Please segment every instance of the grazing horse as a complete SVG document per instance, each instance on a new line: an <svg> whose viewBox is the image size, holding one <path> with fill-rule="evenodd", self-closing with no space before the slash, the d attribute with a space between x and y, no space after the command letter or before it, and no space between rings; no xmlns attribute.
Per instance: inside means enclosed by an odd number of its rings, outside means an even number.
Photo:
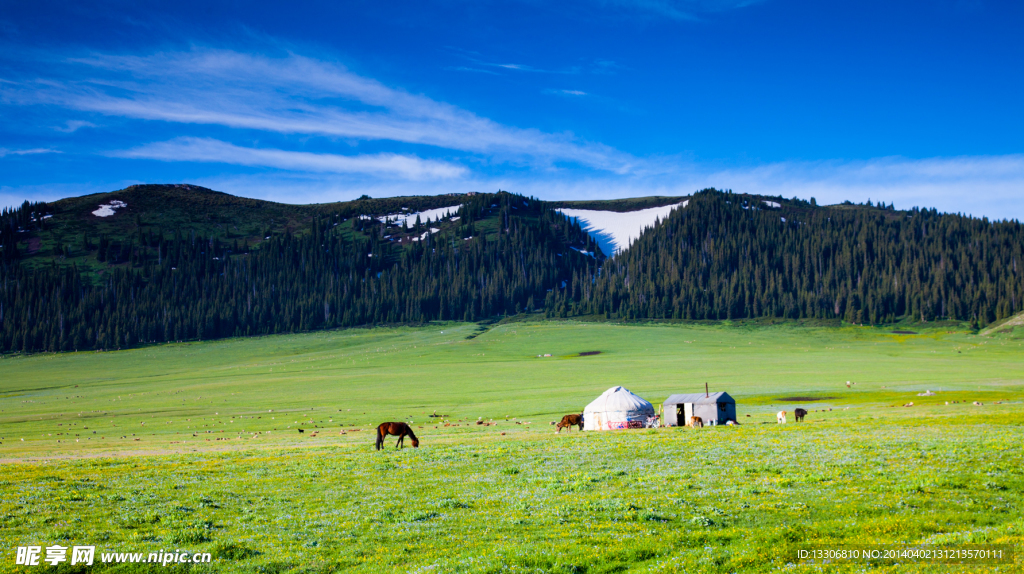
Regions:
<svg viewBox="0 0 1024 574"><path fill-rule="evenodd" d="M702 418L698 416L692 416L689 421L687 425L693 428L703 428L704 424Z"/></svg>
<svg viewBox="0 0 1024 574"><path fill-rule="evenodd" d="M386 436L393 435L400 437L396 443L396 449L404 446L404 440L405 436L409 436L413 447L418 447L420 443L409 425L403 422L387 422L380 424L377 428L376 449L381 451Z"/></svg>
<svg viewBox="0 0 1024 574"><path fill-rule="evenodd" d="M784 424L788 421L786 419L787 411L779 411L777 414L777 423L780 424Z"/></svg>
<svg viewBox="0 0 1024 574"><path fill-rule="evenodd" d="M805 416L806 416L807 412L804 408L796 408L794 411L794 415L797 422L803 422Z"/></svg>
<svg viewBox="0 0 1024 574"><path fill-rule="evenodd" d="M571 414L563 416L560 422L556 426L557 428L556 433L560 433L563 428L567 428L570 433L571 431L571 426L578 426L579 430L582 431L584 427L583 414Z"/></svg>

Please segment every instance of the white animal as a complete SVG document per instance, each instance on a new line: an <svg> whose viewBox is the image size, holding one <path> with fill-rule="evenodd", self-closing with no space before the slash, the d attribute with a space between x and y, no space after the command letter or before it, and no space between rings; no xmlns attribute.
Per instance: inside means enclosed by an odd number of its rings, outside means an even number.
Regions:
<svg viewBox="0 0 1024 574"><path fill-rule="evenodd" d="M787 422L786 418L787 412L785 411L779 411L777 414L777 423L780 424L784 424Z"/></svg>

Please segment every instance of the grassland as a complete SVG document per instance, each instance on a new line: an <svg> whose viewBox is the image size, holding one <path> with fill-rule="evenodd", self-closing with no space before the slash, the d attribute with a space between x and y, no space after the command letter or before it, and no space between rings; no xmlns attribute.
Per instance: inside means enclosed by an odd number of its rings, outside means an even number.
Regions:
<svg viewBox="0 0 1024 574"><path fill-rule="evenodd" d="M876 328L730 325L620 325L595 323L509 322L487 328L460 323L414 328L354 330L153 347L120 352L0 358L0 457L4 462L0 571L14 571L14 548L27 544L94 544L112 550L143 552L178 549L213 552L214 563L192 571L356 572L712 572L823 571L796 559L796 548L854 543L1022 543L1024 349L1012 333L983 337L945 328L898 334ZM563 413L576 412L609 386L623 385L658 405L669 393L701 391L706 383L737 398L741 427L554 434L548 423ZM382 420L411 420L423 444L419 449L373 452L371 427ZM805 424L774 425L774 411L797 405L782 398L817 397L801 404L812 411ZM1019 564L952 568L946 571L1021 571ZM864 564L832 565L824 571L864 571ZM898 571L934 571L934 566L905 566Z"/></svg>

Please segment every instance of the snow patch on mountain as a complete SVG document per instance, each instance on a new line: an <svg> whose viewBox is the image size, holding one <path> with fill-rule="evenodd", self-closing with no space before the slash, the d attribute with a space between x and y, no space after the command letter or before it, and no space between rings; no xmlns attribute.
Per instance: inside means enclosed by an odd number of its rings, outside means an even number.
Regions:
<svg viewBox="0 0 1024 574"><path fill-rule="evenodd" d="M456 214L463 205L458 205L427 210L419 212L391 214L381 218L382 221L391 221L409 228L415 224L418 215L422 223L426 223L428 219L436 223L439 219L446 219ZM451 218L455 220L459 218Z"/></svg>
<svg viewBox="0 0 1024 574"><path fill-rule="evenodd" d="M593 237L605 255L612 256L625 249L642 234L644 230L667 218L673 209L686 207L687 200L677 204L627 212L620 212L576 209L558 209L559 213L578 220L583 230Z"/></svg>
<svg viewBox="0 0 1024 574"><path fill-rule="evenodd" d="M411 241L421 241L425 239L429 235L437 233L441 230L437 228L430 228L429 230L423 233L418 237L413 237Z"/></svg>
<svg viewBox="0 0 1024 574"><path fill-rule="evenodd" d="M107 204L100 204L97 210L92 211L92 214L98 217L106 217L114 215L117 209L127 207L127 203L119 200L114 200Z"/></svg>

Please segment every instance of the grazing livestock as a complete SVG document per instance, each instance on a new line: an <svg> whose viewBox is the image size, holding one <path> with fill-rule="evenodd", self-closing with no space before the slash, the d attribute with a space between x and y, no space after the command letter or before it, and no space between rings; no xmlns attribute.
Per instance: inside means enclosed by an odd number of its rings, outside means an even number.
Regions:
<svg viewBox="0 0 1024 574"><path fill-rule="evenodd" d="M703 428L704 424L702 418L698 416L692 416L689 421L687 426L694 428Z"/></svg>
<svg viewBox="0 0 1024 574"><path fill-rule="evenodd" d="M556 426L557 428L556 433L560 433L563 428L567 428L570 433L571 431L571 426L578 426L579 430L582 431L584 427L583 414L571 414L569 415L565 415Z"/></svg>
<svg viewBox="0 0 1024 574"><path fill-rule="evenodd" d="M380 424L377 428L376 449L381 451L386 436L391 435L399 436L395 449L404 447L404 440L405 436L409 436L411 440L412 446L418 448L419 442L417 438L409 425L403 422L387 422Z"/></svg>
<svg viewBox="0 0 1024 574"><path fill-rule="evenodd" d="M780 424L785 424L787 421L786 417L787 415L787 411L779 411L776 416L777 416L777 423Z"/></svg>
<svg viewBox="0 0 1024 574"><path fill-rule="evenodd" d="M803 422L805 416L806 416L807 412L804 408L796 408L794 411L794 416L797 422Z"/></svg>

